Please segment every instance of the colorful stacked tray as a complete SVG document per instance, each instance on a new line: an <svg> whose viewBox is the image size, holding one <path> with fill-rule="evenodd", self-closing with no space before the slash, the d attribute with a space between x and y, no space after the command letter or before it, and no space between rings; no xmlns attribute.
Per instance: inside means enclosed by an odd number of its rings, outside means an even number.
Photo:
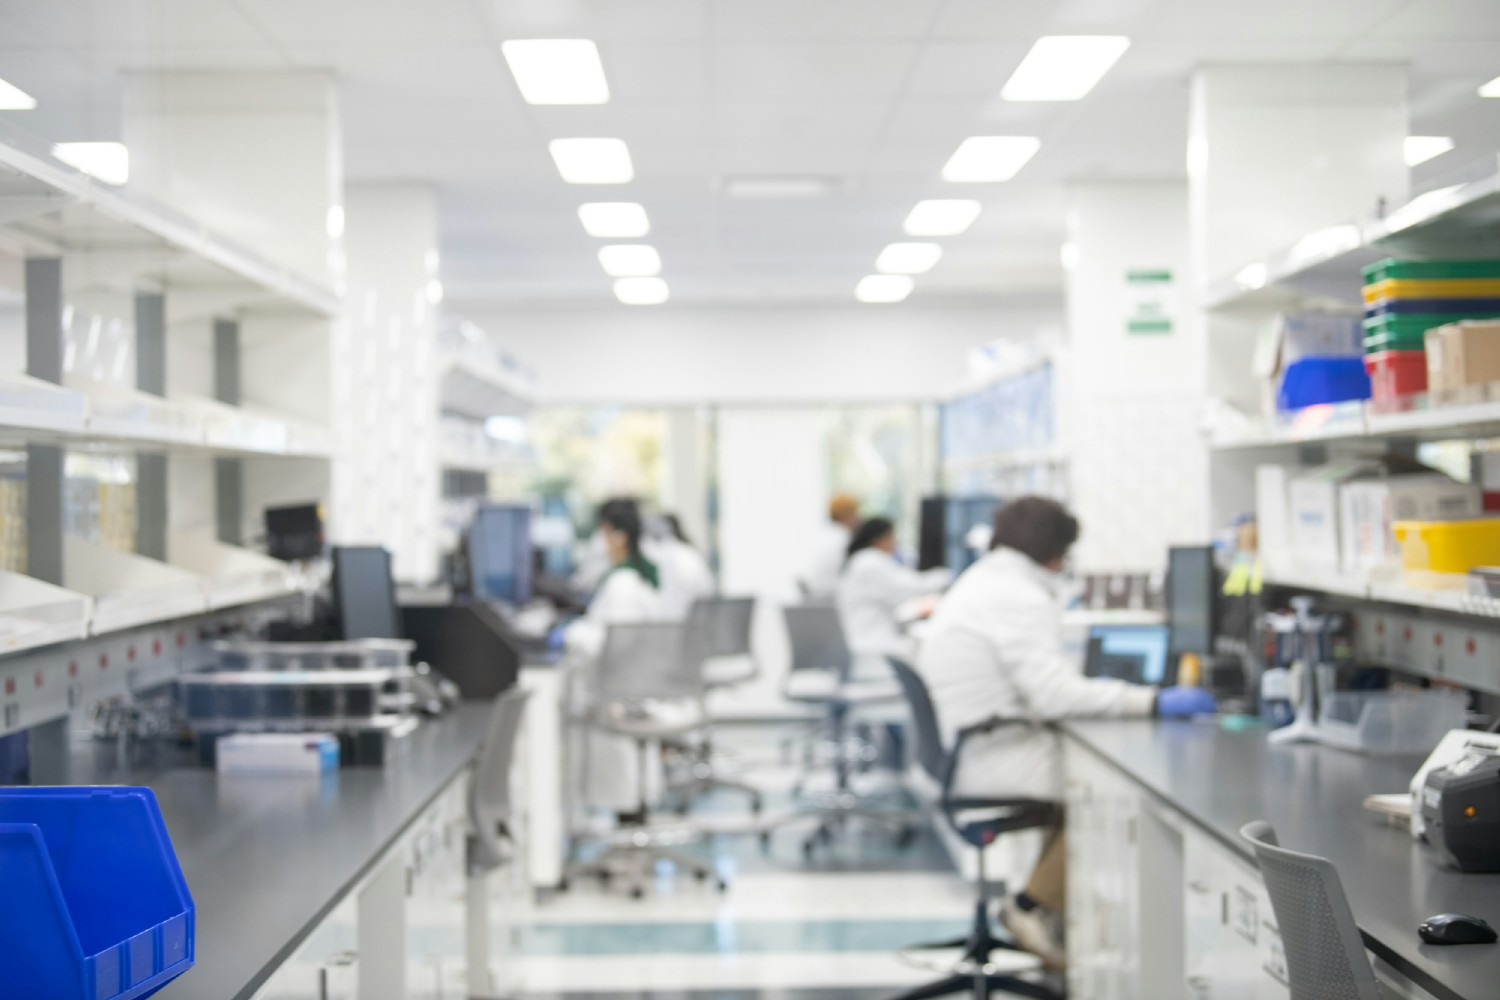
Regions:
<svg viewBox="0 0 1500 1000"><path fill-rule="evenodd" d="M1365 316L1363 321L1366 366L1371 376L1373 398L1383 400L1427 390L1425 343L1427 330L1465 319L1481 319L1500 316L1500 260L1466 260L1418 261L1387 259L1363 268Z"/></svg>

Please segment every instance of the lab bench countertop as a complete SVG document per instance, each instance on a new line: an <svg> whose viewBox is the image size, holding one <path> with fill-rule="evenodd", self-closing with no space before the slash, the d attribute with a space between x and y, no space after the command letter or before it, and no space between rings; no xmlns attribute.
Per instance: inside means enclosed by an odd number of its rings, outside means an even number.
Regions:
<svg viewBox="0 0 1500 1000"><path fill-rule="evenodd" d="M1265 729L1226 731L1212 721L1080 720L1065 723L1065 733L1192 821L1196 826L1254 865L1252 849L1238 834L1243 825L1259 818L1271 821L1284 847L1329 858L1337 867L1356 921L1373 951L1408 978L1443 1000L1493 1000L1500 992L1500 945L1445 947L1422 944L1416 926L1427 916L1447 912L1469 913L1500 926L1500 874L1465 874L1444 866L1437 854L1362 806L1366 795L1405 791L1422 757L1371 757L1316 745L1268 746Z"/></svg>
<svg viewBox="0 0 1500 1000"><path fill-rule="evenodd" d="M485 734L490 710L487 704L465 703L442 718L424 721L398 756L385 767L350 767L322 777L244 775L223 776L172 750L161 750L151 763L120 766L108 745L84 744L77 747L71 761L70 784L149 785L156 794L196 908L196 959L194 968L156 994L158 1000L245 1000L264 983L449 783L475 758Z"/></svg>

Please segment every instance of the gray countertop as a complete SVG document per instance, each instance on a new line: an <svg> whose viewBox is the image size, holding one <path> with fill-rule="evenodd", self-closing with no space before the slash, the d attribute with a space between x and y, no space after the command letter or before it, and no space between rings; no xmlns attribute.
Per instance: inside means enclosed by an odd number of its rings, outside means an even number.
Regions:
<svg viewBox="0 0 1500 1000"><path fill-rule="evenodd" d="M120 767L106 747L89 744L77 748L68 780L75 784L144 784L154 789L196 907L196 967L155 995L161 1000L242 1000L253 994L436 796L473 759L483 739L489 715L487 704L465 704L441 719L424 721L401 754L385 768L347 768L319 780L245 775L220 778L214 771L192 763L185 754L165 751L151 763Z"/></svg>
<svg viewBox="0 0 1500 1000"><path fill-rule="evenodd" d="M1256 819L1269 819L1285 847L1329 858L1338 868L1356 920L1374 951L1415 982L1444 1000L1491 1000L1500 995L1500 945L1437 948L1421 943L1415 930L1422 919L1435 913L1458 912L1479 916L1500 927L1500 875L1467 875L1444 867L1433 852L1361 806L1367 794L1403 792L1422 758L1369 757L1313 745L1269 747L1263 730L1229 732L1208 721L1082 720L1065 723L1067 734L1130 777L1253 864L1253 853L1237 833L1242 825Z"/></svg>

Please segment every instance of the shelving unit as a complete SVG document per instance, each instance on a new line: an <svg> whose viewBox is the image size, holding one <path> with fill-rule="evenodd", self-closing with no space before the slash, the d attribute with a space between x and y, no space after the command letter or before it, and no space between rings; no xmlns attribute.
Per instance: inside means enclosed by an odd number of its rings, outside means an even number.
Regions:
<svg viewBox="0 0 1500 1000"><path fill-rule="evenodd" d="M1443 440L1469 439L1478 440L1500 436L1500 400L1430 404L1424 398L1415 400L1413 408L1401 411L1381 412L1364 403L1351 403L1309 408L1276 425L1255 427L1244 433L1227 433L1214 437L1213 446L1218 451L1364 439ZM1485 391L1492 393L1500 387L1491 387Z"/></svg>
<svg viewBox="0 0 1500 1000"><path fill-rule="evenodd" d="M92 598L89 633L96 635L203 613L209 609L204 582L201 577L165 563L70 536L64 540L64 578L68 588Z"/></svg>
<svg viewBox="0 0 1500 1000"><path fill-rule="evenodd" d="M296 591L287 564L255 552L224 544L207 537L183 533L171 533L167 540L167 560L170 565L199 577L208 607L215 610L284 597Z"/></svg>
<svg viewBox="0 0 1500 1000"><path fill-rule="evenodd" d="M0 571L0 653L7 654L82 638L87 635L91 604L87 596L16 573Z"/></svg>

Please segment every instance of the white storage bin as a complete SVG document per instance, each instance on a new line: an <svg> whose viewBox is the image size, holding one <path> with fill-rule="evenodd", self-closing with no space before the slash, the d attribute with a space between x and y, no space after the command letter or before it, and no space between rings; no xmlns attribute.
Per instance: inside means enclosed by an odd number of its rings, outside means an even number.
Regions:
<svg viewBox="0 0 1500 1000"><path fill-rule="evenodd" d="M1336 692L1324 695L1318 721L1319 740L1327 745L1369 754L1414 754L1431 752L1449 730L1463 728L1465 719L1467 696L1456 691L1434 689L1423 691L1354 691Z"/></svg>

